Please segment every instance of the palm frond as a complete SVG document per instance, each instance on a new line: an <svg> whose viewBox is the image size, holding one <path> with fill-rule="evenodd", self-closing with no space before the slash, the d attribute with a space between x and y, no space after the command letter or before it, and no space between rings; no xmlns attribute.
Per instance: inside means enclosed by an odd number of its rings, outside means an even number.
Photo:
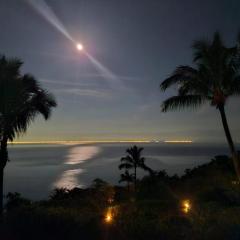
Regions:
<svg viewBox="0 0 240 240"><path fill-rule="evenodd" d="M133 182L134 176L134 174L130 174L128 170L126 170L125 173L120 175L120 178L119 183L124 182L130 182L128 183Z"/></svg>
<svg viewBox="0 0 240 240"><path fill-rule="evenodd" d="M148 173L153 174L154 172L151 168L146 165L145 164L144 162L141 166L141 168L145 171L150 172Z"/></svg>
<svg viewBox="0 0 240 240"><path fill-rule="evenodd" d="M23 75L21 80L25 91L30 92L36 93L39 90L40 86L38 82L35 78L35 77L30 74L25 74Z"/></svg>
<svg viewBox="0 0 240 240"><path fill-rule="evenodd" d="M126 162L131 164L135 162L134 161L131 155L126 155L128 156L122 157L120 161L122 162Z"/></svg>
<svg viewBox="0 0 240 240"><path fill-rule="evenodd" d="M213 40L212 45L224 46L223 45L223 43L221 35L219 31L215 31L213 36Z"/></svg>
<svg viewBox="0 0 240 240"><path fill-rule="evenodd" d="M7 59L4 55L0 59L0 109L1 123L0 127L1 131L0 133L6 137L11 141L16 137L26 132L29 125L33 122L37 115L41 114L46 119L48 119L51 113L52 108L56 106L56 102L53 95L47 91L43 89L35 78L29 74L21 75L20 72L20 68L22 65L22 61L18 59Z"/></svg>
<svg viewBox="0 0 240 240"><path fill-rule="evenodd" d="M37 94L32 98L29 104L33 106L34 106L36 112L37 112L41 113L46 120L50 117L52 108L57 106L54 96L45 90L41 89L39 89Z"/></svg>
<svg viewBox="0 0 240 240"><path fill-rule="evenodd" d="M161 107L163 112L166 112L170 110L180 110L187 107L190 107L194 109L202 105L206 99L203 96L199 95L184 95L180 96L175 96L171 97L163 102Z"/></svg>
<svg viewBox="0 0 240 240"><path fill-rule="evenodd" d="M205 40L197 40L199 41L194 41L193 45L192 46L192 47L194 51L193 58L193 62L197 62L200 58L201 59L208 54L210 45L209 41Z"/></svg>
<svg viewBox="0 0 240 240"><path fill-rule="evenodd" d="M127 169L129 169L133 168L133 165L129 163L121 163L119 166L119 168L120 170L124 168Z"/></svg>
<svg viewBox="0 0 240 240"><path fill-rule="evenodd" d="M235 78L232 82L228 89L228 94L231 95L240 95L240 76L239 76Z"/></svg>
<svg viewBox="0 0 240 240"><path fill-rule="evenodd" d="M196 69L193 68L188 66L179 66L173 73L170 77L164 80L160 85L160 89L163 91L165 91L165 90L173 85L177 84L181 84L182 82L186 82L193 81L196 76L197 72Z"/></svg>

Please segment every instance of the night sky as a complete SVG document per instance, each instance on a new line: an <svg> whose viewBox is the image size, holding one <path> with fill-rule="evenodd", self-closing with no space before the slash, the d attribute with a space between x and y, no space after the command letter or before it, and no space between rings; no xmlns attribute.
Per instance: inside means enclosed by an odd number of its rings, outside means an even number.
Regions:
<svg viewBox="0 0 240 240"><path fill-rule="evenodd" d="M43 86L55 94L58 102L58 108L54 110L51 120L46 122L39 118L29 130L28 134L19 140L24 141L65 140L116 140L143 139L147 140L160 139L190 139L201 142L216 141L224 143L225 139L218 110L206 105L197 111L186 110L182 112L161 113L160 108L162 100L172 95L175 91L160 92L159 85L178 65L191 64L192 54L191 45L193 40L205 38L211 39L214 32L219 29L227 43L233 44L240 26L240 0L234 0L124 0L46 0L46 2L71 36L83 44L87 51L114 74L117 78L110 78L98 70L85 55L76 50L76 46L41 15L25 0L0 0L0 53L4 54L9 57L20 57L24 62L23 73L30 72L40 81ZM227 104L227 114L234 139L240 141L240 99L231 99ZM35 3L39 0L30 0Z"/></svg>

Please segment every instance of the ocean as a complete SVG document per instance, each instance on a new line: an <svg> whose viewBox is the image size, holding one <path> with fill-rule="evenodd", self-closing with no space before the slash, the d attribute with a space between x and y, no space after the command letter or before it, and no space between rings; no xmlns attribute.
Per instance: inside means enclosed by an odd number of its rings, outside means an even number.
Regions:
<svg viewBox="0 0 240 240"><path fill-rule="evenodd" d="M118 184L120 173L118 167L121 157L125 156L126 149L134 144L130 143L97 143L95 144L67 145L9 145L9 161L5 170L4 183L4 192L19 192L25 197L35 200L46 199L54 188L59 187L63 187L72 188L77 186L82 187L86 187L90 185L95 178L100 178L112 184ZM228 154L228 150L227 145L197 144L198 143L186 144L148 143L137 144L135 145L144 147L143 155L146 159L146 164L154 170L161 170L165 169L170 175L175 174L183 174L185 169L193 167L210 161L215 155ZM143 176L145 172L139 171L139 177Z"/></svg>

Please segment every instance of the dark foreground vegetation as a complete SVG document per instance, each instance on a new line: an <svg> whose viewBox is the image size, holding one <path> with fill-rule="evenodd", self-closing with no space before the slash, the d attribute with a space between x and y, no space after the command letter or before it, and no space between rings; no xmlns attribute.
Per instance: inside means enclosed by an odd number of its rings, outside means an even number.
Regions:
<svg viewBox="0 0 240 240"><path fill-rule="evenodd" d="M152 172L136 182L136 187L134 182L125 187L121 186L113 186L100 179L95 179L90 187L85 189L78 188L70 189L55 189L46 201L33 202L22 197L17 193L8 193L1 228L1 239L17 240L22 239L82 239L154 239L227 239L231 240L240 239L240 187L236 178L232 161L226 156L216 156L211 162L192 169L188 169L183 176L168 176L165 171Z"/></svg>

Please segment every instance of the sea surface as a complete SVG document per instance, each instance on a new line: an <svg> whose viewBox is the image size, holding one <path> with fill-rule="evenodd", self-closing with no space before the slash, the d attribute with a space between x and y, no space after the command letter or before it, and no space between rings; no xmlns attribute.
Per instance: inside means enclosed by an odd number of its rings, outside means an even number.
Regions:
<svg viewBox="0 0 240 240"><path fill-rule="evenodd" d="M113 184L117 184L119 179L120 173L118 167L121 157L125 156L125 149L134 144L128 143L104 143L99 144L63 145L9 145L9 157L10 159L5 170L4 189L5 193L10 192L19 192L25 197L35 200L46 199L54 188L59 187L63 187L72 188L76 186L85 187L89 186L95 178L100 178ZM146 159L146 164L154 170L161 170L165 169L170 175L175 174L183 174L185 169L193 167L210 161L215 155L228 154L228 150L227 145L197 144L196 143L188 144L145 143L141 144L137 143L138 146L144 147L143 155ZM143 176L143 172L139 170L139 176Z"/></svg>

